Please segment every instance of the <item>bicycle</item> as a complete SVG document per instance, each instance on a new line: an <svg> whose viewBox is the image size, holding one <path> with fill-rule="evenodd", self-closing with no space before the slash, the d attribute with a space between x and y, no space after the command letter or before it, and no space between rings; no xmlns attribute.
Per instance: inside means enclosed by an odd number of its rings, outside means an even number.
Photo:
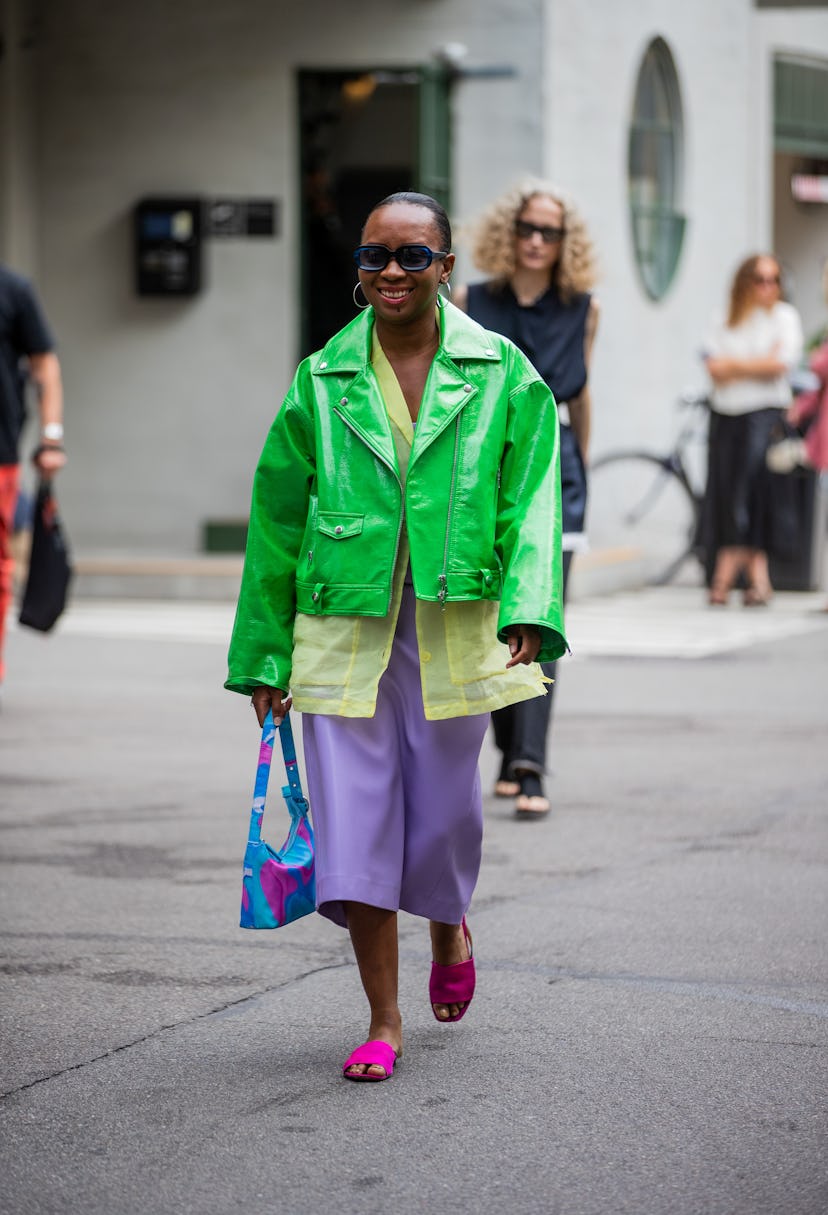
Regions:
<svg viewBox="0 0 828 1215"><path fill-rule="evenodd" d="M687 392L680 399L680 405L692 411L678 433L670 450L663 454L643 449L624 449L607 453L593 461L590 471L587 528L589 548L601 561L626 563L643 583L662 586L672 581L691 559L705 569L705 556L697 538L706 478L707 419L711 405L707 395ZM699 454L694 461L692 451L694 446Z"/></svg>

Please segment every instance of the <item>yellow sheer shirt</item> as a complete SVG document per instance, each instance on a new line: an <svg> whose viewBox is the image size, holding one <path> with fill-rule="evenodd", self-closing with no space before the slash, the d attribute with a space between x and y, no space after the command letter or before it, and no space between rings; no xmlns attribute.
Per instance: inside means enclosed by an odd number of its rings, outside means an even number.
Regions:
<svg viewBox="0 0 828 1215"><path fill-rule="evenodd" d="M547 680L538 664L505 669L509 656L508 648L497 640L498 602L487 600L440 604L416 600L416 623L425 718L433 720L483 713L545 693ZM390 658L410 555L404 520L394 574L391 607L385 617L295 615L291 690L297 711L349 717L372 717L375 713L379 681ZM403 489L415 432L399 382L374 333L371 365L390 419Z"/></svg>

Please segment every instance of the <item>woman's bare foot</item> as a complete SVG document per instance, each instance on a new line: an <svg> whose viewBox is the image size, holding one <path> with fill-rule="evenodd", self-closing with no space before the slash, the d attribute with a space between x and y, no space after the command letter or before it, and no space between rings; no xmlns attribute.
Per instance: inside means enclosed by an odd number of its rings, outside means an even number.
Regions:
<svg viewBox="0 0 828 1215"><path fill-rule="evenodd" d="M430 929L433 959L438 965L452 965L466 961L471 957L471 935L466 939L462 925L454 925L431 921ZM465 1007L465 1003L451 1004L436 1004L432 1005L437 1020L446 1021L455 1016Z"/></svg>
<svg viewBox="0 0 828 1215"><path fill-rule="evenodd" d="M748 585L743 598L744 604L749 607L766 605L770 602L773 592L769 574L769 565L767 553L760 550L751 550L747 569L748 579Z"/></svg>
<svg viewBox="0 0 828 1215"><path fill-rule="evenodd" d="M718 550L708 598L710 604L716 606L723 606L727 604L729 593L736 582L741 572L746 568L749 558L748 549L730 546Z"/></svg>

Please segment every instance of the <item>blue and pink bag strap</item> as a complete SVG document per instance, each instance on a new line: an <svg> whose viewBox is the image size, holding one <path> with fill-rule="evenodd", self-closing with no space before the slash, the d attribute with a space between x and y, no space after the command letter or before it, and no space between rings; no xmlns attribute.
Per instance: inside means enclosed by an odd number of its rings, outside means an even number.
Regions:
<svg viewBox="0 0 828 1215"><path fill-rule="evenodd" d="M281 789L288 806L292 821L291 831L286 847L292 843L302 818L308 813L309 805L303 794L290 718L288 713L282 720L279 731L288 784ZM249 843L259 843L272 756L275 728L271 710L264 721L256 776L249 834Z"/></svg>

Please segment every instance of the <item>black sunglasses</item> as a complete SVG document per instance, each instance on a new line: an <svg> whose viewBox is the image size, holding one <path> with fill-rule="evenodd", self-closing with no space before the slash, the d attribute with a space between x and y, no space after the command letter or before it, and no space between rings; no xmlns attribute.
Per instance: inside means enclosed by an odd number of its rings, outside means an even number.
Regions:
<svg viewBox="0 0 828 1215"><path fill-rule="evenodd" d="M556 227L538 226L523 220L516 220L515 225L515 232L518 237L524 239L530 239L535 233L539 233L544 243L551 244L560 242L565 234L565 229Z"/></svg>
<svg viewBox="0 0 828 1215"><path fill-rule="evenodd" d="M426 245L404 245L395 250L391 250L384 245L371 244L358 247L354 252L353 257L359 269L365 271L382 271L393 258L401 269L407 272L416 272L426 270L435 258L439 259L448 256L447 251L434 251Z"/></svg>

